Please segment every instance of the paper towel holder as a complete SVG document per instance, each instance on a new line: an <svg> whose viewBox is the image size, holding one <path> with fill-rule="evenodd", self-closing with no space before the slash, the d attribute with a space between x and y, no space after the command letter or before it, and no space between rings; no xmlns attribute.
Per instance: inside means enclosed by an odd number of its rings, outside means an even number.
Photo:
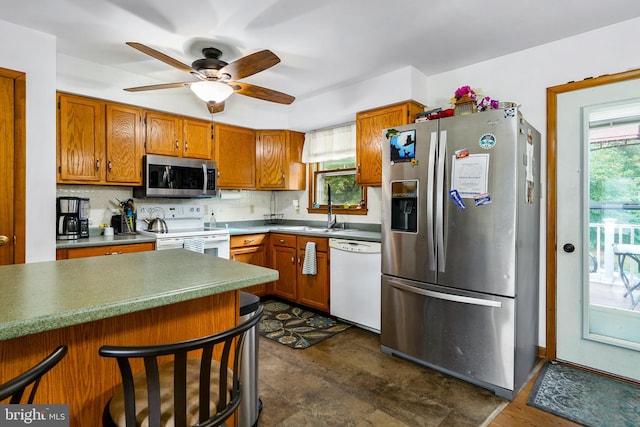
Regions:
<svg viewBox="0 0 640 427"><path fill-rule="evenodd" d="M243 190L218 190L218 198L221 200L237 200L241 198L241 191Z"/></svg>

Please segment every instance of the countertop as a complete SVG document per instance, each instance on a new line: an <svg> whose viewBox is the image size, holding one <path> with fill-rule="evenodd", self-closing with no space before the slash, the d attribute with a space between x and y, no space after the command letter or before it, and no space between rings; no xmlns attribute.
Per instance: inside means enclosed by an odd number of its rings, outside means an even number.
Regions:
<svg viewBox="0 0 640 427"><path fill-rule="evenodd" d="M155 242L155 237L139 234L133 235L116 235L112 236L92 235L88 238L83 238L72 240L56 240L56 249L67 249L102 246L113 245L122 245L138 243Z"/></svg>
<svg viewBox="0 0 640 427"><path fill-rule="evenodd" d="M231 235L242 235L260 233L280 233L332 238L381 242L381 233L378 231L374 231L359 229L345 229L337 228L329 230L325 228L316 226L294 225L287 224L277 225L267 225L245 226L237 225L232 227L230 223L229 230Z"/></svg>
<svg viewBox="0 0 640 427"><path fill-rule="evenodd" d="M50 330L221 293L276 280L279 274L276 270L245 264L181 249L151 251L120 255L0 266L0 280L4 304L0 314L0 341Z"/></svg>
<svg viewBox="0 0 640 427"><path fill-rule="evenodd" d="M359 224L346 229L338 228L327 230L320 222L298 221L291 221L281 224L261 224L257 221L246 221L242 222L235 222L219 223L218 227L228 228L231 236L273 232L321 237L381 242L380 225L372 224ZM96 235L92 233L90 237L74 240L56 240L56 249L67 249L113 245L122 245L155 241L155 237L140 234L134 235L118 235L106 237L101 235Z"/></svg>

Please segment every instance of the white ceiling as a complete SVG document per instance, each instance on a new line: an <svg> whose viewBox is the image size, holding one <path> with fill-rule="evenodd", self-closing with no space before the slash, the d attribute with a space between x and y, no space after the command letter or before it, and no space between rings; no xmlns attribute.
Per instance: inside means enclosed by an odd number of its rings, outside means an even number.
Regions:
<svg viewBox="0 0 640 427"><path fill-rule="evenodd" d="M269 49L281 58L281 63L244 81L284 92L301 99L332 89L412 65L428 76L500 56L640 16L640 1L634 0L364 0L189 0L40 0L36 6L33 1L0 0L0 19L57 36L58 53L139 74L149 79L135 85L194 80L190 76L125 45L127 41L140 42L188 64L201 56L201 47L214 46L224 51L222 59L228 62L261 49Z"/></svg>

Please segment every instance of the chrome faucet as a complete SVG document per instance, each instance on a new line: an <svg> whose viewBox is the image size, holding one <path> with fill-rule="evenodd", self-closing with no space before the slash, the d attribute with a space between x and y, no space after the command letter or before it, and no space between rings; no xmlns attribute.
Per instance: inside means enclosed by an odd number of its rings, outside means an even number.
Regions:
<svg viewBox="0 0 640 427"><path fill-rule="evenodd" d="M336 216L332 214L332 203L331 192L331 188L329 184L327 184L327 196L328 214L327 229L329 229L333 228L336 224Z"/></svg>

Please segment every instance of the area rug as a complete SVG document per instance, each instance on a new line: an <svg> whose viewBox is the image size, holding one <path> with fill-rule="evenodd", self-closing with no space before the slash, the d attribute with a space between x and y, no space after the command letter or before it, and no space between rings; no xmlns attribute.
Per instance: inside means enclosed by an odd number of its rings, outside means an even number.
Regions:
<svg viewBox="0 0 640 427"><path fill-rule="evenodd" d="M295 349L304 349L348 329L350 325L338 321L331 317L318 314L300 307L294 306L284 302L270 301L263 302L264 308L264 314L258 326L258 331L260 335Z"/></svg>
<svg viewBox="0 0 640 427"><path fill-rule="evenodd" d="M618 427L625 426L634 427L640 425L640 387L579 369L560 364L555 364L547 362L542 368L527 402L529 405L553 414L587 426L599 427L612 426Z"/></svg>

